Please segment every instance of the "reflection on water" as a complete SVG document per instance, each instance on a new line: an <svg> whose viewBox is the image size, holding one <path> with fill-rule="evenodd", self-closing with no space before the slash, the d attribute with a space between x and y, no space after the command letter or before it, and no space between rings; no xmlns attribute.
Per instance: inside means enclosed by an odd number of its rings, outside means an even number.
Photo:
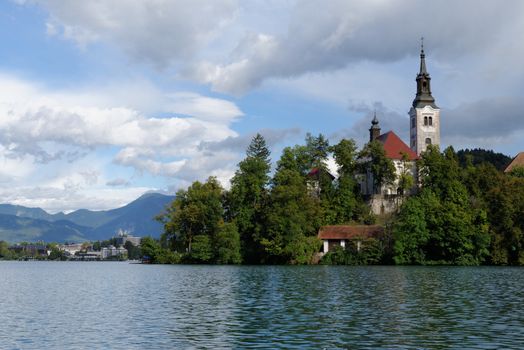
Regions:
<svg viewBox="0 0 524 350"><path fill-rule="evenodd" d="M242 348L325 348L414 349L472 348L493 349L524 348L524 268L387 267L267 266L156 266L119 263L25 262L0 262L0 349L40 349L44 348L75 349L96 348L105 349Z"/></svg>

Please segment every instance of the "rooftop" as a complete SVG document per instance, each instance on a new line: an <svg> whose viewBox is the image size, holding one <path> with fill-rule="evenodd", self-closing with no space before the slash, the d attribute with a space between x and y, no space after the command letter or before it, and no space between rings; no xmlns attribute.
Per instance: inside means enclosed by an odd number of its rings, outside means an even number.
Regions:
<svg viewBox="0 0 524 350"><path fill-rule="evenodd" d="M325 226L321 227L318 234L318 238L323 240L328 239L344 239L363 238L367 238L376 237L380 235L384 232L384 228L379 225L332 225L330 226Z"/></svg>
<svg viewBox="0 0 524 350"><path fill-rule="evenodd" d="M407 146L392 130L388 132L383 134L378 137L377 140L382 143L385 151L388 158L393 159L402 160L402 154L405 153L408 155L408 160L415 160L419 158L416 153Z"/></svg>
<svg viewBox="0 0 524 350"><path fill-rule="evenodd" d="M524 167L524 152L521 152L517 154L517 155L512 161L506 168L504 171L505 173L509 172L514 169L512 168L519 167Z"/></svg>

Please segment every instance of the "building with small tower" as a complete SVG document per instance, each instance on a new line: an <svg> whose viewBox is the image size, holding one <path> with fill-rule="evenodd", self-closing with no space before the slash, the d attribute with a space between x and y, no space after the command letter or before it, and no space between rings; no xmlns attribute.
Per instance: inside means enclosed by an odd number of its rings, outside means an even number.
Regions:
<svg viewBox="0 0 524 350"><path fill-rule="evenodd" d="M440 146L440 110L437 106L431 92L431 79L426 67L424 47L422 42L420 56L420 68L416 78L417 88L416 95L409 112L410 120L410 147L405 143L392 130L383 134L375 111L369 131L369 142L377 141L382 144L386 155L393 163L396 170L397 180L390 184L385 184L380 188L374 188L373 175L370 171L358 176L362 194L368 198L368 202L374 214L387 214L396 210L409 193L405 193L401 190L398 180L402 174L410 174L416 181L418 176L416 161L429 145Z"/></svg>

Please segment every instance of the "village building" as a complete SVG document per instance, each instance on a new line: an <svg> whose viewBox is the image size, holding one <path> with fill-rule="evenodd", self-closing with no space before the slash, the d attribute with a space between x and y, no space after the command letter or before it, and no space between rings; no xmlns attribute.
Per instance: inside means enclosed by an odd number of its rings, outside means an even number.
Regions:
<svg viewBox="0 0 524 350"><path fill-rule="evenodd" d="M127 249L121 246L119 247L118 248L112 245L107 246L109 247L104 247L101 249L100 258L103 260L112 258L127 257L127 253L128 253Z"/></svg>
<svg viewBox="0 0 524 350"><path fill-rule="evenodd" d="M323 242L322 249L320 253L322 255L333 250L336 246L340 246L341 248L345 249L349 242L355 242L357 251L360 251L363 243L368 240L374 238L378 238L382 236L384 232L384 228L379 225L333 225L331 226L325 226L321 227L318 234L318 238Z"/></svg>
<svg viewBox="0 0 524 350"><path fill-rule="evenodd" d="M518 167L523 167L524 169L524 152L521 152L517 154L517 155L507 167L505 168L504 173L508 173L512 171L514 169Z"/></svg>

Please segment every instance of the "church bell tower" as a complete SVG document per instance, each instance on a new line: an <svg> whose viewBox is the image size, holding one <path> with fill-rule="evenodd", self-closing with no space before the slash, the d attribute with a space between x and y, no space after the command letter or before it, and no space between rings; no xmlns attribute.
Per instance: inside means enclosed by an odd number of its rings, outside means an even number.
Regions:
<svg viewBox="0 0 524 350"><path fill-rule="evenodd" d="M435 101L431 93L430 82L431 79L426 68L423 40L421 44L420 63L420 70L416 78L417 86L416 96L409 112L410 120L410 148L418 155L425 151L428 145L433 145L440 146L440 109L436 106Z"/></svg>

